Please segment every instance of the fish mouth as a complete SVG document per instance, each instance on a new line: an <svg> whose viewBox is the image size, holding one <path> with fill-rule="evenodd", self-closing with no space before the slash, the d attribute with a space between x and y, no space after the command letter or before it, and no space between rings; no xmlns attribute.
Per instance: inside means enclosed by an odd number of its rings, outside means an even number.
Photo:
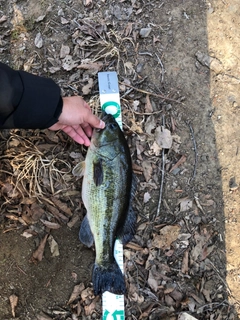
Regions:
<svg viewBox="0 0 240 320"><path fill-rule="evenodd" d="M104 111L103 110L101 117L101 121L102 119L105 123L106 122L112 119L113 117L113 115L111 114L109 114Z"/></svg>

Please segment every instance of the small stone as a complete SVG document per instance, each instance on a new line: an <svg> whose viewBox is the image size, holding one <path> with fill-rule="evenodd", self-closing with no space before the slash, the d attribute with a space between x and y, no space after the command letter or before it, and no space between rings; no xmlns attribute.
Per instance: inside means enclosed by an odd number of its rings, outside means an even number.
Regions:
<svg viewBox="0 0 240 320"><path fill-rule="evenodd" d="M239 185L236 183L235 178L236 177L232 177L229 182L229 187L231 191L234 191L238 189Z"/></svg>
<svg viewBox="0 0 240 320"><path fill-rule="evenodd" d="M153 28L142 28L140 31L140 35L143 39L144 38L148 37L152 29Z"/></svg>

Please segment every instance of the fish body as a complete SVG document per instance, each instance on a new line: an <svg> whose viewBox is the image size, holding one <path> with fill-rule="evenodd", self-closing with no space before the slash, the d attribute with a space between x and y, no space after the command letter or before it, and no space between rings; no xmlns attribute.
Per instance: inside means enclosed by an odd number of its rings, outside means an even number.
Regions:
<svg viewBox="0 0 240 320"><path fill-rule="evenodd" d="M82 199L86 209L87 213L81 225L79 235L80 241L89 247L95 243L96 258L92 274L92 278L95 296L105 291L109 291L116 294L123 294L125 291L125 284L124 277L118 265L115 260L113 252L116 238L119 238L124 244L131 240L135 232L135 227L136 217L131 205L134 189L134 181L129 147L122 131L112 115L104 113L102 118L105 123L105 129L95 129L93 133L86 157L85 161L82 188ZM76 172L83 172L83 166L81 163L80 167L75 167L73 173L77 176Z"/></svg>

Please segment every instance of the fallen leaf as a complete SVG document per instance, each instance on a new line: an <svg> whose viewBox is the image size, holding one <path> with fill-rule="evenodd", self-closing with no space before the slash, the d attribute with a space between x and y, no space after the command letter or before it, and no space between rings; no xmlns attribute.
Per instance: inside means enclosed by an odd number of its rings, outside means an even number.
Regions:
<svg viewBox="0 0 240 320"><path fill-rule="evenodd" d="M148 284L153 291L157 292L158 288L158 282L154 277L152 272L150 269L148 279Z"/></svg>
<svg viewBox="0 0 240 320"><path fill-rule="evenodd" d="M50 229L59 229L61 227L58 223L52 222L46 220L40 219L40 220L44 225Z"/></svg>
<svg viewBox="0 0 240 320"><path fill-rule="evenodd" d="M86 6L90 6L92 4L92 0L84 0L84 5Z"/></svg>
<svg viewBox="0 0 240 320"><path fill-rule="evenodd" d="M162 148L166 149L170 149L172 145L172 139L171 132L167 129L162 126L158 126L155 131L155 139L158 145Z"/></svg>
<svg viewBox="0 0 240 320"><path fill-rule="evenodd" d="M103 65L103 63L101 62L93 62L88 59L84 60L82 62L77 68L86 70L90 70L99 71L102 69Z"/></svg>
<svg viewBox="0 0 240 320"><path fill-rule="evenodd" d="M0 23L2 23L6 21L7 20L7 16L5 15L3 15L0 19Z"/></svg>
<svg viewBox="0 0 240 320"><path fill-rule="evenodd" d="M186 250L184 253L182 261L181 270L182 273L184 274L188 274L189 264L189 250Z"/></svg>
<svg viewBox="0 0 240 320"><path fill-rule="evenodd" d="M185 312L184 312L180 314L179 313L178 320L198 320L198 319L192 316Z"/></svg>
<svg viewBox="0 0 240 320"><path fill-rule="evenodd" d="M45 314L46 313L41 312L41 313L37 315L37 320L54 320L52 318Z"/></svg>
<svg viewBox="0 0 240 320"><path fill-rule="evenodd" d="M74 61L71 55L65 55L67 56L63 59L62 66L64 70L69 71L75 68L76 66L77 68L78 61Z"/></svg>
<svg viewBox="0 0 240 320"><path fill-rule="evenodd" d="M176 225L170 226L172 225L170 225L162 228L159 232L159 234L156 234L152 242L152 246L163 250L170 249L171 243L177 240L179 234L180 226Z"/></svg>
<svg viewBox="0 0 240 320"><path fill-rule="evenodd" d="M15 318L15 310L17 306L18 302L18 296L17 296L14 294L12 294L9 298L10 303L11 307L12 316Z"/></svg>
<svg viewBox="0 0 240 320"><path fill-rule="evenodd" d="M60 51L60 58L62 59L66 57L68 54L69 56L70 51L70 47L67 45L62 44Z"/></svg>
<svg viewBox="0 0 240 320"><path fill-rule="evenodd" d="M42 36L40 32L38 32L35 38L35 41L34 42L36 47L38 48L42 48L43 44L43 40Z"/></svg>
<svg viewBox="0 0 240 320"><path fill-rule="evenodd" d="M70 208L68 207L66 203L62 202L61 200L54 197L52 197L51 200L58 208L58 209L62 211L67 215L70 217L72 216L72 212ZM75 195L76 195L79 193L77 192Z"/></svg>
<svg viewBox="0 0 240 320"><path fill-rule="evenodd" d="M90 93L94 83L92 78L89 78L88 81L88 83L82 87L82 94L84 95L88 95Z"/></svg>
<svg viewBox="0 0 240 320"><path fill-rule="evenodd" d="M59 256L60 255L59 251L59 247L57 242L55 240L52 235L49 235L48 240L49 245L52 256L53 257Z"/></svg>
<svg viewBox="0 0 240 320"><path fill-rule="evenodd" d="M169 172L171 172L175 169L179 167L181 165L186 161L186 157L187 156L183 155L181 157L175 165L171 168Z"/></svg>
<svg viewBox="0 0 240 320"><path fill-rule="evenodd" d="M146 181L148 182L150 179L152 175L152 169L153 171L152 167L151 162L147 160L145 160L142 162L143 172L144 176Z"/></svg>
<svg viewBox="0 0 240 320"><path fill-rule="evenodd" d="M79 284L74 286L73 292L72 293L67 304L69 305L70 304L74 302L75 300L80 299L81 294L82 292L85 288L84 284L82 283Z"/></svg>
<svg viewBox="0 0 240 320"><path fill-rule="evenodd" d="M150 194L148 193L150 192L145 192L144 195L144 203L147 203L151 198Z"/></svg>
<svg viewBox="0 0 240 320"><path fill-rule="evenodd" d="M183 212L188 210L192 208L193 204L193 201L191 200L187 197L183 198L178 200L178 204L180 204L180 211Z"/></svg>
<svg viewBox="0 0 240 320"><path fill-rule="evenodd" d="M156 117L153 115L152 115L148 117L145 123L145 132L149 135L151 136L156 127Z"/></svg>
<svg viewBox="0 0 240 320"><path fill-rule="evenodd" d="M46 243L48 236L48 235L47 233L41 241L38 248L37 249L33 254L32 256L33 260L42 261L44 251Z"/></svg>
<svg viewBox="0 0 240 320"><path fill-rule="evenodd" d="M151 103L150 100L149 94L147 94L146 97L145 108L145 112L148 113L152 113L153 112L153 108Z"/></svg>

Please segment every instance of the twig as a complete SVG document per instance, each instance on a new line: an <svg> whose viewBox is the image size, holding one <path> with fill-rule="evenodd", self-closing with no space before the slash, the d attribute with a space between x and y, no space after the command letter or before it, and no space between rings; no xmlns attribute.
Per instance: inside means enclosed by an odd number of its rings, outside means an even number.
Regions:
<svg viewBox="0 0 240 320"><path fill-rule="evenodd" d="M127 86L131 88L136 91L147 94L166 100L178 103L183 104L182 102L174 99L169 98L165 96L151 92L149 92L145 90L139 89L135 87L125 83L119 81L119 83Z"/></svg>
<svg viewBox="0 0 240 320"><path fill-rule="evenodd" d="M161 60L157 54L155 53L156 56L161 67L162 71L161 82L164 82L164 74L165 72L163 64Z"/></svg>
<svg viewBox="0 0 240 320"><path fill-rule="evenodd" d="M156 217L158 217L160 213L162 199L163 189L164 180L165 170L165 150L163 147L162 152L162 164L161 177L161 181L159 194L159 198L157 210ZM165 127L165 116L163 113L162 118L162 123L164 129Z"/></svg>
<svg viewBox="0 0 240 320"><path fill-rule="evenodd" d="M193 141L193 144L195 156L194 166L192 179L191 177L190 181L194 180L196 176L196 172L198 159L198 155L196 141L194 136L194 132L192 127L190 123L190 121L188 121L186 122L189 127L192 141Z"/></svg>

